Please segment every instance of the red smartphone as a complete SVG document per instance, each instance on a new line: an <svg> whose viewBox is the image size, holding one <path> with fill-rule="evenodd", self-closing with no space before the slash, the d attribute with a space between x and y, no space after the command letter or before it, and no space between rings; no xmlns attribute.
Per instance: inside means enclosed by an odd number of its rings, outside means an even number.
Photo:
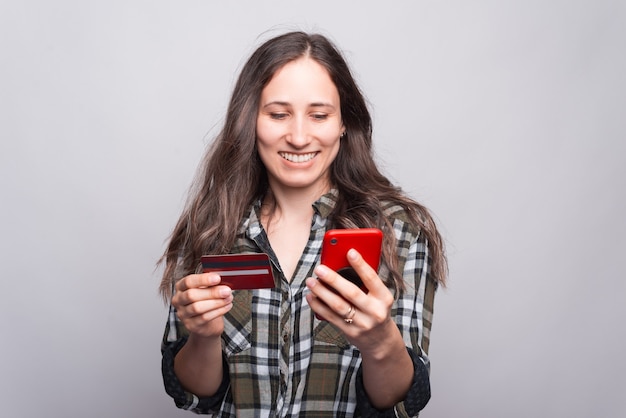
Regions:
<svg viewBox="0 0 626 418"><path fill-rule="evenodd" d="M368 264L377 271L379 266L383 234L381 230L376 228L361 228L357 229L338 229L326 231L323 241L321 255L321 263L327 266L366 291L360 279L356 274L350 265L347 258L347 252L351 249L357 250Z"/></svg>
<svg viewBox="0 0 626 418"><path fill-rule="evenodd" d="M351 249L357 250L363 258L374 270L378 271L381 253L383 234L381 230L376 228L357 228L353 229L336 229L327 231L323 239L321 254L321 263L340 274L341 276L355 284L365 292L369 292L358 275L350 265L347 256L347 252ZM320 316L316 314L317 319L324 320Z"/></svg>

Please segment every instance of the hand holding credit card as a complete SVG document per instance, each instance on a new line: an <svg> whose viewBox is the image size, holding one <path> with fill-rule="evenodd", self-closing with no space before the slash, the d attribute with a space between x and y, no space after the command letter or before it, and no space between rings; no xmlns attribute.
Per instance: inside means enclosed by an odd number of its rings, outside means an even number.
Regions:
<svg viewBox="0 0 626 418"><path fill-rule="evenodd" d="M262 253L247 253L245 254L211 255L206 255L201 257L203 272L214 272L220 275L222 284L229 286L233 290L274 288L274 279L271 265L268 254Z"/></svg>

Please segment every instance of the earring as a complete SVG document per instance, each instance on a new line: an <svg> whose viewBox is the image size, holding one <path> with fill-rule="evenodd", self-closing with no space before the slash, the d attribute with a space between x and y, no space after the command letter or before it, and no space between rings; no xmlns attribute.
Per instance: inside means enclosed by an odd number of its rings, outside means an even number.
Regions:
<svg viewBox="0 0 626 418"><path fill-rule="evenodd" d="M346 132L345 130L341 133L340 138L344 138L346 136Z"/></svg>

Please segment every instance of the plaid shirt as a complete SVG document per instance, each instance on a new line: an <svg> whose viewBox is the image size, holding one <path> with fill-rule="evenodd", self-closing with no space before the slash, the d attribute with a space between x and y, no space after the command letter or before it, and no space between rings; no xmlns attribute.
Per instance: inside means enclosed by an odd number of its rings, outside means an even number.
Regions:
<svg viewBox="0 0 626 418"><path fill-rule="evenodd" d="M384 211L393 220L394 232L398 241L397 253L407 289L396 297L392 312L414 364L414 382L405 400L389 410L379 411L371 406L364 390L361 373L361 357L358 349L350 344L339 330L330 323L316 319L305 298L307 290L304 282L319 262L322 239L329 226L328 217L336 201L336 191L331 191L315 202L310 237L291 281L284 276L259 220L259 205L253 206L244 220L232 253L265 252L271 257L276 283L273 289L234 291L233 309L224 316L225 328L222 336L223 348L224 379L218 392L210 398L200 398L184 390L173 371L174 357L186 341L188 333L171 306L162 345L163 359L163 376L166 390L174 399L178 407L217 417L285 417L416 416L430 398L427 354L436 284L427 276L428 247L415 226L409 224L402 208L390 204ZM382 278L390 272L383 262L378 272Z"/></svg>

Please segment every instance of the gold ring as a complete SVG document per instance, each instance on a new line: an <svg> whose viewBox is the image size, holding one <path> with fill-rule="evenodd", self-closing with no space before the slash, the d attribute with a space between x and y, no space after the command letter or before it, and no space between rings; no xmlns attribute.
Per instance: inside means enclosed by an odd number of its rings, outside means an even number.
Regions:
<svg viewBox="0 0 626 418"><path fill-rule="evenodd" d="M354 306L352 305L351 304L349 310L347 313L344 318L344 321L349 324L352 324L353 322L353 318L356 312Z"/></svg>

